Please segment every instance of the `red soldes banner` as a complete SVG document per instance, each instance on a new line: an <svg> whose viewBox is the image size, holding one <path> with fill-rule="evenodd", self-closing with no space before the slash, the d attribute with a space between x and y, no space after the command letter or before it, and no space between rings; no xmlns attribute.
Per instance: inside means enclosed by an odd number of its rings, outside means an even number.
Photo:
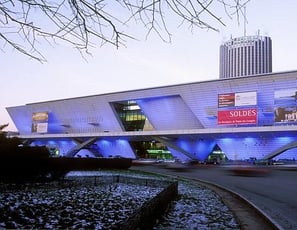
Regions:
<svg viewBox="0 0 297 230"><path fill-rule="evenodd" d="M256 124L257 122L257 114L258 116L257 110L256 108L252 108L250 109L246 109L230 110L218 111L218 125L241 124Z"/></svg>

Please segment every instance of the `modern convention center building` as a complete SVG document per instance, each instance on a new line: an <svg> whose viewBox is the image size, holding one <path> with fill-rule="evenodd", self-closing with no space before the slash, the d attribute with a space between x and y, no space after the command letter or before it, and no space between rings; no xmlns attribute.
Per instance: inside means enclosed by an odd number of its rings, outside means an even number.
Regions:
<svg viewBox="0 0 297 230"><path fill-rule="evenodd" d="M20 106L8 107L7 110L19 132L19 137L32 146L46 146L57 155L74 157L78 156L119 157L133 158L144 157L167 158L171 156L182 160L193 159L204 161L217 150L222 151L229 160L243 160L253 158L261 159L296 158L297 134L297 70L278 73L269 73L244 77L230 78L151 88L104 94L27 104Z"/></svg>

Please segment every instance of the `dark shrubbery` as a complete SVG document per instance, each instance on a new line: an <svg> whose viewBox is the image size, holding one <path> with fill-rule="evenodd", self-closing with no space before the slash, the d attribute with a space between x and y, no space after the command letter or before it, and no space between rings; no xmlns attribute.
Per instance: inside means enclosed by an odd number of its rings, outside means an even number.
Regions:
<svg viewBox="0 0 297 230"><path fill-rule="evenodd" d="M45 176L48 172L49 166L47 161L49 157L49 152L46 147L37 147L21 146L21 140L15 137L11 138L7 138L5 133L0 131L0 178L3 182L3 180L19 180L17 181L30 180L40 178Z"/></svg>
<svg viewBox="0 0 297 230"><path fill-rule="evenodd" d="M132 159L122 158L83 158L51 157L49 150L45 147L38 147L22 146L21 140L17 138L8 138L2 130L0 125L0 180L26 181L40 179L38 180L58 179L64 176L68 172L74 170L97 170L101 168L115 168L126 169L130 167L132 163Z"/></svg>

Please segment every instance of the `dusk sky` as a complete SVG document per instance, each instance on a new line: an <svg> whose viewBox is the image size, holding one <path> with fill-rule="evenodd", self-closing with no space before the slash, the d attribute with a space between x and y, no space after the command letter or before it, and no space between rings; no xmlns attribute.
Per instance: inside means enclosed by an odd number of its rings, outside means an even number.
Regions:
<svg viewBox="0 0 297 230"><path fill-rule="evenodd" d="M61 44L50 45L45 42L42 51L43 55L47 58L47 62L42 64L27 57L9 48L0 47L1 73L0 110L0 124L10 124L6 130L16 130L5 108L29 103L115 92L184 83L219 79L219 47L221 43L235 37L244 36L244 30L243 21L238 22L235 15L232 20L225 16L223 9L217 9L218 14L223 16L226 27L216 24L220 32L196 29L192 31L185 26L178 28L178 24L173 21L170 25L172 36L172 43L166 43L153 34L146 39L145 32L138 28L136 32L138 40L127 40L126 47L117 48L107 45L91 49L92 56L85 56L84 60L79 52L69 45ZM297 70L297 13L297 0L291 0L281 1L277 0L251 0L248 4L246 10L247 16L246 35L253 35L259 34L272 37L273 72ZM128 29L133 31L133 27Z"/></svg>

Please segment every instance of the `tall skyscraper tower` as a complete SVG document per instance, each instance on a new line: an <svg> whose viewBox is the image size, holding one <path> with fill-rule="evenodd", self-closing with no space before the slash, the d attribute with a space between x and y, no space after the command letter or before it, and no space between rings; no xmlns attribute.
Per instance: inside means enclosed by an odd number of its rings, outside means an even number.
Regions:
<svg viewBox="0 0 297 230"><path fill-rule="evenodd" d="M229 78L246 76L267 73L272 73L272 41L270 37L257 35L255 36L245 36L237 38L232 39L224 43L220 47L220 78Z"/></svg>

